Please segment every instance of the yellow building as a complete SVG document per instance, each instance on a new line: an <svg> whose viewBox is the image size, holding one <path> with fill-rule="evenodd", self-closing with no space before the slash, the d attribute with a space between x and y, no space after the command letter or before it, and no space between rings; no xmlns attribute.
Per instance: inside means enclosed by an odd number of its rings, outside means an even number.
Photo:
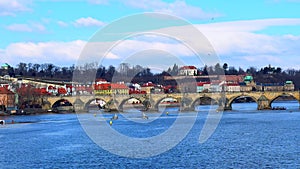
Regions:
<svg viewBox="0 0 300 169"><path fill-rule="evenodd" d="M114 94L121 95L125 95L129 94L129 89L125 84L115 83L105 83L103 84L95 84L94 87L94 94L97 95L109 95Z"/></svg>
<svg viewBox="0 0 300 169"><path fill-rule="evenodd" d="M10 107L14 107L15 105L15 94L4 87L0 87L0 104L1 108L4 108L5 110Z"/></svg>
<svg viewBox="0 0 300 169"><path fill-rule="evenodd" d="M111 90L112 94L121 95L128 95L129 93L129 89L126 85L121 83L122 84L116 83L112 83L111 86Z"/></svg>

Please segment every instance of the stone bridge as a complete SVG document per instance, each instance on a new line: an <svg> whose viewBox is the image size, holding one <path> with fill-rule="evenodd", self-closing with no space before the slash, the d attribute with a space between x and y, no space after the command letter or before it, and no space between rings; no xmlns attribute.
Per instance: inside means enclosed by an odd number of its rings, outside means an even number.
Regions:
<svg viewBox="0 0 300 169"><path fill-rule="evenodd" d="M240 97L249 97L253 99L257 104L257 110L271 109L271 105L273 101L279 97L284 96L291 96L300 102L300 98L299 91L280 91L276 92L272 91L266 91L264 92L237 92L215 93L189 93L167 94L148 94L144 95L140 94L132 95L92 95L72 96L50 97L44 98L44 100L47 104L43 105L44 108L50 108L58 101L64 99L69 101L73 105L76 110L81 111L85 111L91 102L96 99L103 100L107 105L110 109L116 109L119 111L123 111L123 106L129 99L134 98L144 103L147 102L149 103L149 110L156 111L158 110L158 107L162 100L166 98L173 98L177 100L180 104L180 109L183 110L190 111L195 109L195 106L200 104L202 98L209 98L217 102L219 106L218 110L232 110L232 104L234 100Z"/></svg>

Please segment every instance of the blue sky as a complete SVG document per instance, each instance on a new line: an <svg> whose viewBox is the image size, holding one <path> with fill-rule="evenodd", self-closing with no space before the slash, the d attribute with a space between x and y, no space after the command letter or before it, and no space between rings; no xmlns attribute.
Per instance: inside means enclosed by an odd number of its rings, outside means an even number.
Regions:
<svg viewBox="0 0 300 169"><path fill-rule="evenodd" d="M228 1L178 0L86 0L0 0L0 63L6 62L14 66L20 62L45 63L52 63L62 66L68 66L76 63L84 46L93 35L99 30L121 18L134 14L146 12L159 12L174 15L186 20L199 29L213 46L222 63L226 62L231 66L247 68L252 65L258 68L269 64L287 69L292 68L300 69L300 11L300 0L262 0L244 1L232 0ZM154 46L158 49L165 50L171 50L176 53L185 64L194 64L199 67L203 66L188 55L188 51L171 40L157 37L155 39L147 37L131 39L121 44L119 51L111 50L103 63L116 65L128 59L123 58L128 55L128 51L132 51L135 47L148 49ZM169 51L164 51L156 53L164 53Z"/></svg>

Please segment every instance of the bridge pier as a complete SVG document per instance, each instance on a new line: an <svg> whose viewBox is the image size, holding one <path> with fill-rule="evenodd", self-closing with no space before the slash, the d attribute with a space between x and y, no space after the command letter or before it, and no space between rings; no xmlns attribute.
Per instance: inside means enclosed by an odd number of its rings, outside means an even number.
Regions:
<svg viewBox="0 0 300 169"><path fill-rule="evenodd" d="M106 104L104 109L106 110L104 111L111 112L123 112L123 108L120 104L119 106L114 104L111 102ZM116 107L117 106L119 107Z"/></svg>
<svg viewBox="0 0 300 169"><path fill-rule="evenodd" d="M189 111L195 111L195 108L190 106L181 106L180 109L180 111L189 112L187 111L191 112Z"/></svg>
<svg viewBox="0 0 300 169"><path fill-rule="evenodd" d="M230 105L228 105L226 104L223 110L226 111L232 110L232 106Z"/></svg>
<svg viewBox="0 0 300 169"><path fill-rule="evenodd" d="M189 111L195 111L195 108L190 106L181 106L180 109L180 111L188 112Z"/></svg>
<svg viewBox="0 0 300 169"><path fill-rule="evenodd" d="M258 102L258 108L256 109L261 110L270 110L271 108L269 101L260 101L262 102Z"/></svg>
<svg viewBox="0 0 300 169"><path fill-rule="evenodd" d="M121 107L120 107L116 110L119 112L123 112L123 108ZM110 110L112 110L111 108Z"/></svg>
<svg viewBox="0 0 300 169"><path fill-rule="evenodd" d="M158 107L152 106L154 107L150 106L152 107L149 107L148 111L157 112L159 111Z"/></svg>
<svg viewBox="0 0 300 169"><path fill-rule="evenodd" d="M73 104L74 108L76 112L82 112L86 111L85 105L83 101L81 99L77 98Z"/></svg>
<svg viewBox="0 0 300 169"><path fill-rule="evenodd" d="M228 111L232 110L232 106L228 99L224 96L222 96L218 101L219 108L218 106L217 111Z"/></svg>
<svg viewBox="0 0 300 169"><path fill-rule="evenodd" d="M227 103L224 105L218 105L220 106L216 109L219 111L228 111L232 110L232 106L231 105L227 105Z"/></svg>
<svg viewBox="0 0 300 169"><path fill-rule="evenodd" d="M271 109L270 101L263 95L258 99L258 102L257 100L258 108L256 109L261 110L267 110Z"/></svg>
<svg viewBox="0 0 300 169"><path fill-rule="evenodd" d="M48 111L46 110L50 110L51 109L51 105L49 104L42 104L42 109Z"/></svg>
<svg viewBox="0 0 300 169"><path fill-rule="evenodd" d="M180 103L180 111L195 111L195 108L192 103L193 103L193 99L186 96L185 96L181 98Z"/></svg>

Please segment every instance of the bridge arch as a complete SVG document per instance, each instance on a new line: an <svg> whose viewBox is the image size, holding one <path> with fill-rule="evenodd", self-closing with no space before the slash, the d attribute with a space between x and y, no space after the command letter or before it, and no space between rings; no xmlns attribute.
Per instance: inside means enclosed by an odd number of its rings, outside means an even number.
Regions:
<svg viewBox="0 0 300 169"><path fill-rule="evenodd" d="M213 104L218 104L218 100L212 97L208 96L202 96L200 97L199 97L193 101L192 105L191 103L192 108L194 108L198 105L209 105L204 103L206 103L210 102L210 104L211 106L213 102Z"/></svg>
<svg viewBox="0 0 300 169"><path fill-rule="evenodd" d="M57 100L50 106L53 108L55 108L61 106L73 106L73 103L67 99L63 98Z"/></svg>
<svg viewBox="0 0 300 169"><path fill-rule="evenodd" d="M159 104L161 104L163 100L170 99L176 100L179 104L181 98L176 97L172 96L166 96L164 97L163 97L157 100L154 104L154 108L155 110L159 110Z"/></svg>
<svg viewBox="0 0 300 169"><path fill-rule="evenodd" d="M96 97L91 99L90 99L84 103L84 109L87 110L89 109L89 105L90 107L92 102L93 104L94 100L95 102L99 101L103 101L105 104L109 102L111 99L107 101L108 100L100 97Z"/></svg>
<svg viewBox="0 0 300 169"><path fill-rule="evenodd" d="M255 101L258 107L258 98L255 97L247 94L242 93L242 94L237 95L228 99L227 102L227 108L228 106L231 110L232 108L232 103L237 99L243 97L250 98L254 101Z"/></svg>
<svg viewBox="0 0 300 169"><path fill-rule="evenodd" d="M210 93L185 93L184 95L180 94L169 94L135 95L109 96L96 96L92 95L72 96L61 96L57 97L53 96L50 96L43 98L42 102L48 102L43 105L43 109L50 109L53 107L54 103L63 99L67 100L74 105L75 108L84 110L84 106L85 108L93 99L98 98L104 100L108 103L109 109L122 108L123 104L128 100L132 98L139 100L144 103L151 103L150 111L152 108L153 110L158 108L158 104L165 98L173 98L178 100L182 109L186 109L190 107L191 109L195 107L200 98L204 97L208 97L214 100L218 101L219 105L229 109L235 99L242 96L252 98L258 105L258 109L261 110L269 108L268 105L272 103L277 97L284 95L289 95L293 96L296 100L300 101L300 95L299 91L282 91L278 92L274 91L265 91L263 92L259 91L256 92L231 92L225 93L226 98L226 102L221 100L220 99L220 94Z"/></svg>
<svg viewBox="0 0 300 169"><path fill-rule="evenodd" d="M280 94L279 94L270 100L269 105L271 108L272 103L276 100L281 97L289 96L293 98L293 99L298 101L298 104L300 104L300 100L296 98L298 97L291 93L282 93Z"/></svg>
<svg viewBox="0 0 300 169"><path fill-rule="evenodd" d="M117 105L115 105L119 111L123 111L124 105L125 103L132 99L135 99L139 101L139 103L141 103L142 104L145 99L139 97L131 96L122 100L118 103L115 104Z"/></svg>

